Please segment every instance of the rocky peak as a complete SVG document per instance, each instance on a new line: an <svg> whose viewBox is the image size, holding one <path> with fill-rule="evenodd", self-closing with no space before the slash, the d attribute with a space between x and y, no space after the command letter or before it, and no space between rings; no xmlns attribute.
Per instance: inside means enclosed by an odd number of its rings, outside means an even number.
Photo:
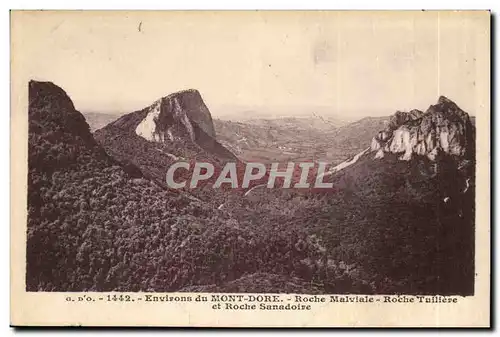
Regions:
<svg viewBox="0 0 500 337"><path fill-rule="evenodd" d="M174 142L180 144L184 144L187 142L192 142L207 152L215 155L220 158L236 159L233 154L216 141L216 135L212 117L199 92L194 89L190 89L177 92L161 98L145 109L139 112L139 114L133 113L140 117L140 121L133 126L134 133L149 141L164 143ZM126 124L128 123L117 120L116 125Z"/></svg>
<svg viewBox="0 0 500 337"><path fill-rule="evenodd" d="M400 154L400 160L409 160L414 156L426 156L433 162L439 154L443 153L462 158L469 158L474 149L473 128L468 114L462 110L452 101L442 95L436 104L429 107L425 113L418 110L413 110L409 112L396 112L392 117L386 129L381 131L372 139L371 150L376 152L375 158L383 158L385 153L391 153Z"/></svg>
<svg viewBox="0 0 500 337"><path fill-rule="evenodd" d="M409 112L399 111L398 111L392 116L391 116L387 129L392 131L396 129L400 126L410 121L412 121L418 119L422 117L424 113L422 111L415 109L414 109Z"/></svg>
<svg viewBox="0 0 500 337"><path fill-rule="evenodd" d="M170 141L177 137L181 137L186 134L195 142L197 137L196 129L200 130L210 137L215 138L215 131L211 115L200 94L196 89L190 89L177 92L161 98L148 107L146 117L136 126L136 133L140 136L148 140L161 142Z"/></svg>

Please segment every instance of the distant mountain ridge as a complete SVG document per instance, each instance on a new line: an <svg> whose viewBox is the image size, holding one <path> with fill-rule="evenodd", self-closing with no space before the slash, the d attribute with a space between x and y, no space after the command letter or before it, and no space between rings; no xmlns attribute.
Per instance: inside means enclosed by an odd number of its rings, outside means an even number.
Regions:
<svg viewBox="0 0 500 337"><path fill-rule="evenodd" d="M90 112L86 111L88 112L82 112L86 120L89 125L91 132L93 132L104 127L105 126L114 121L122 115L120 114L112 113Z"/></svg>

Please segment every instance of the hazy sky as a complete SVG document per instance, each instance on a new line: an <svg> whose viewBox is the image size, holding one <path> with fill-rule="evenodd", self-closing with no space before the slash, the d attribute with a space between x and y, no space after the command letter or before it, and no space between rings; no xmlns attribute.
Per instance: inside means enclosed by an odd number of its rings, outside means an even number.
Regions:
<svg viewBox="0 0 500 337"><path fill-rule="evenodd" d="M476 114L483 106L478 94L489 90L489 50L488 13L390 12L221 12L215 13L183 12L72 12L26 12L13 14L13 62L21 63L26 81L30 78L51 81L64 88L80 111L127 112L139 109L172 92L188 88L198 88L213 115L227 114L242 107L265 107L266 111L289 109L295 112L321 107L322 112L353 117L388 115L399 109L425 109L441 95L448 96L471 114Z"/></svg>

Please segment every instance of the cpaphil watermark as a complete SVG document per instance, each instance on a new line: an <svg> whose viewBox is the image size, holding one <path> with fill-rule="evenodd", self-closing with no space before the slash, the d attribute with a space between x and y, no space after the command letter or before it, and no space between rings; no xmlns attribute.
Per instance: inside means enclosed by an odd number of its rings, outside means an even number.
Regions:
<svg viewBox="0 0 500 337"><path fill-rule="evenodd" d="M314 188L324 188L328 189L333 187L333 183L324 181L324 177L328 176L330 173L327 169L327 163L323 162L302 162L298 163L290 162L286 163L286 165L278 163L265 164L256 162L251 162L237 165L235 162L227 162L221 170L216 168L212 163L206 162L195 162L194 164L182 161L178 161L171 165L168 170L166 176L167 186L174 189L185 188L195 189L201 185L206 186L208 182L214 188L220 188L224 186L232 188L248 188L258 182L261 185L265 185L269 188L295 188L299 189Z"/></svg>

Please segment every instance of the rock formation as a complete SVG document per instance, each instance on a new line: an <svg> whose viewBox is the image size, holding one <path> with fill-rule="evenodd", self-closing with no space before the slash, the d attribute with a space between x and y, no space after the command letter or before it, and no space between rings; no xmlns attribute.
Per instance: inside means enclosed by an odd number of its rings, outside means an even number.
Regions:
<svg viewBox="0 0 500 337"><path fill-rule="evenodd" d="M126 129L130 129L137 135L151 142L169 143L186 144L186 142L191 142L202 148L206 152L225 159L236 159L236 157L216 140L216 135L212 117L199 92L193 88L188 90L180 91L161 98L156 101L150 106L138 112L126 115L111 124Z"/></svg>
<svg viewBox="0 0 500 337"><path fill-rule="evenodd" d="M453 102L442 95L436 104L429 107L425 113L418 110L413 110L409 112L396 112L392 117L386 129L380 132L372 139L371 150L376 152L375 158L379 159L384 157L384 153L394 153L400 155L399 159L408 161L414 156L425 156L434 162L440 153L463 158L469 157L474 150L473 128L468 114L462 110Z"/></svg>
<svg viewBox="0 0 500 337"><path fill-rule="evenodd" d="M159 99L148 108L146 117L136 126L136 134L148 140L162 142L171 141L175 138L187 133L192 140L196 142L197 136L195 128L197 127L209 137L215 138L215 132L210 112L203 101L200 94L197 90L191 89L190 90L180 91ZM178 128L179 124L183 126L182 130Z"/></svg>

